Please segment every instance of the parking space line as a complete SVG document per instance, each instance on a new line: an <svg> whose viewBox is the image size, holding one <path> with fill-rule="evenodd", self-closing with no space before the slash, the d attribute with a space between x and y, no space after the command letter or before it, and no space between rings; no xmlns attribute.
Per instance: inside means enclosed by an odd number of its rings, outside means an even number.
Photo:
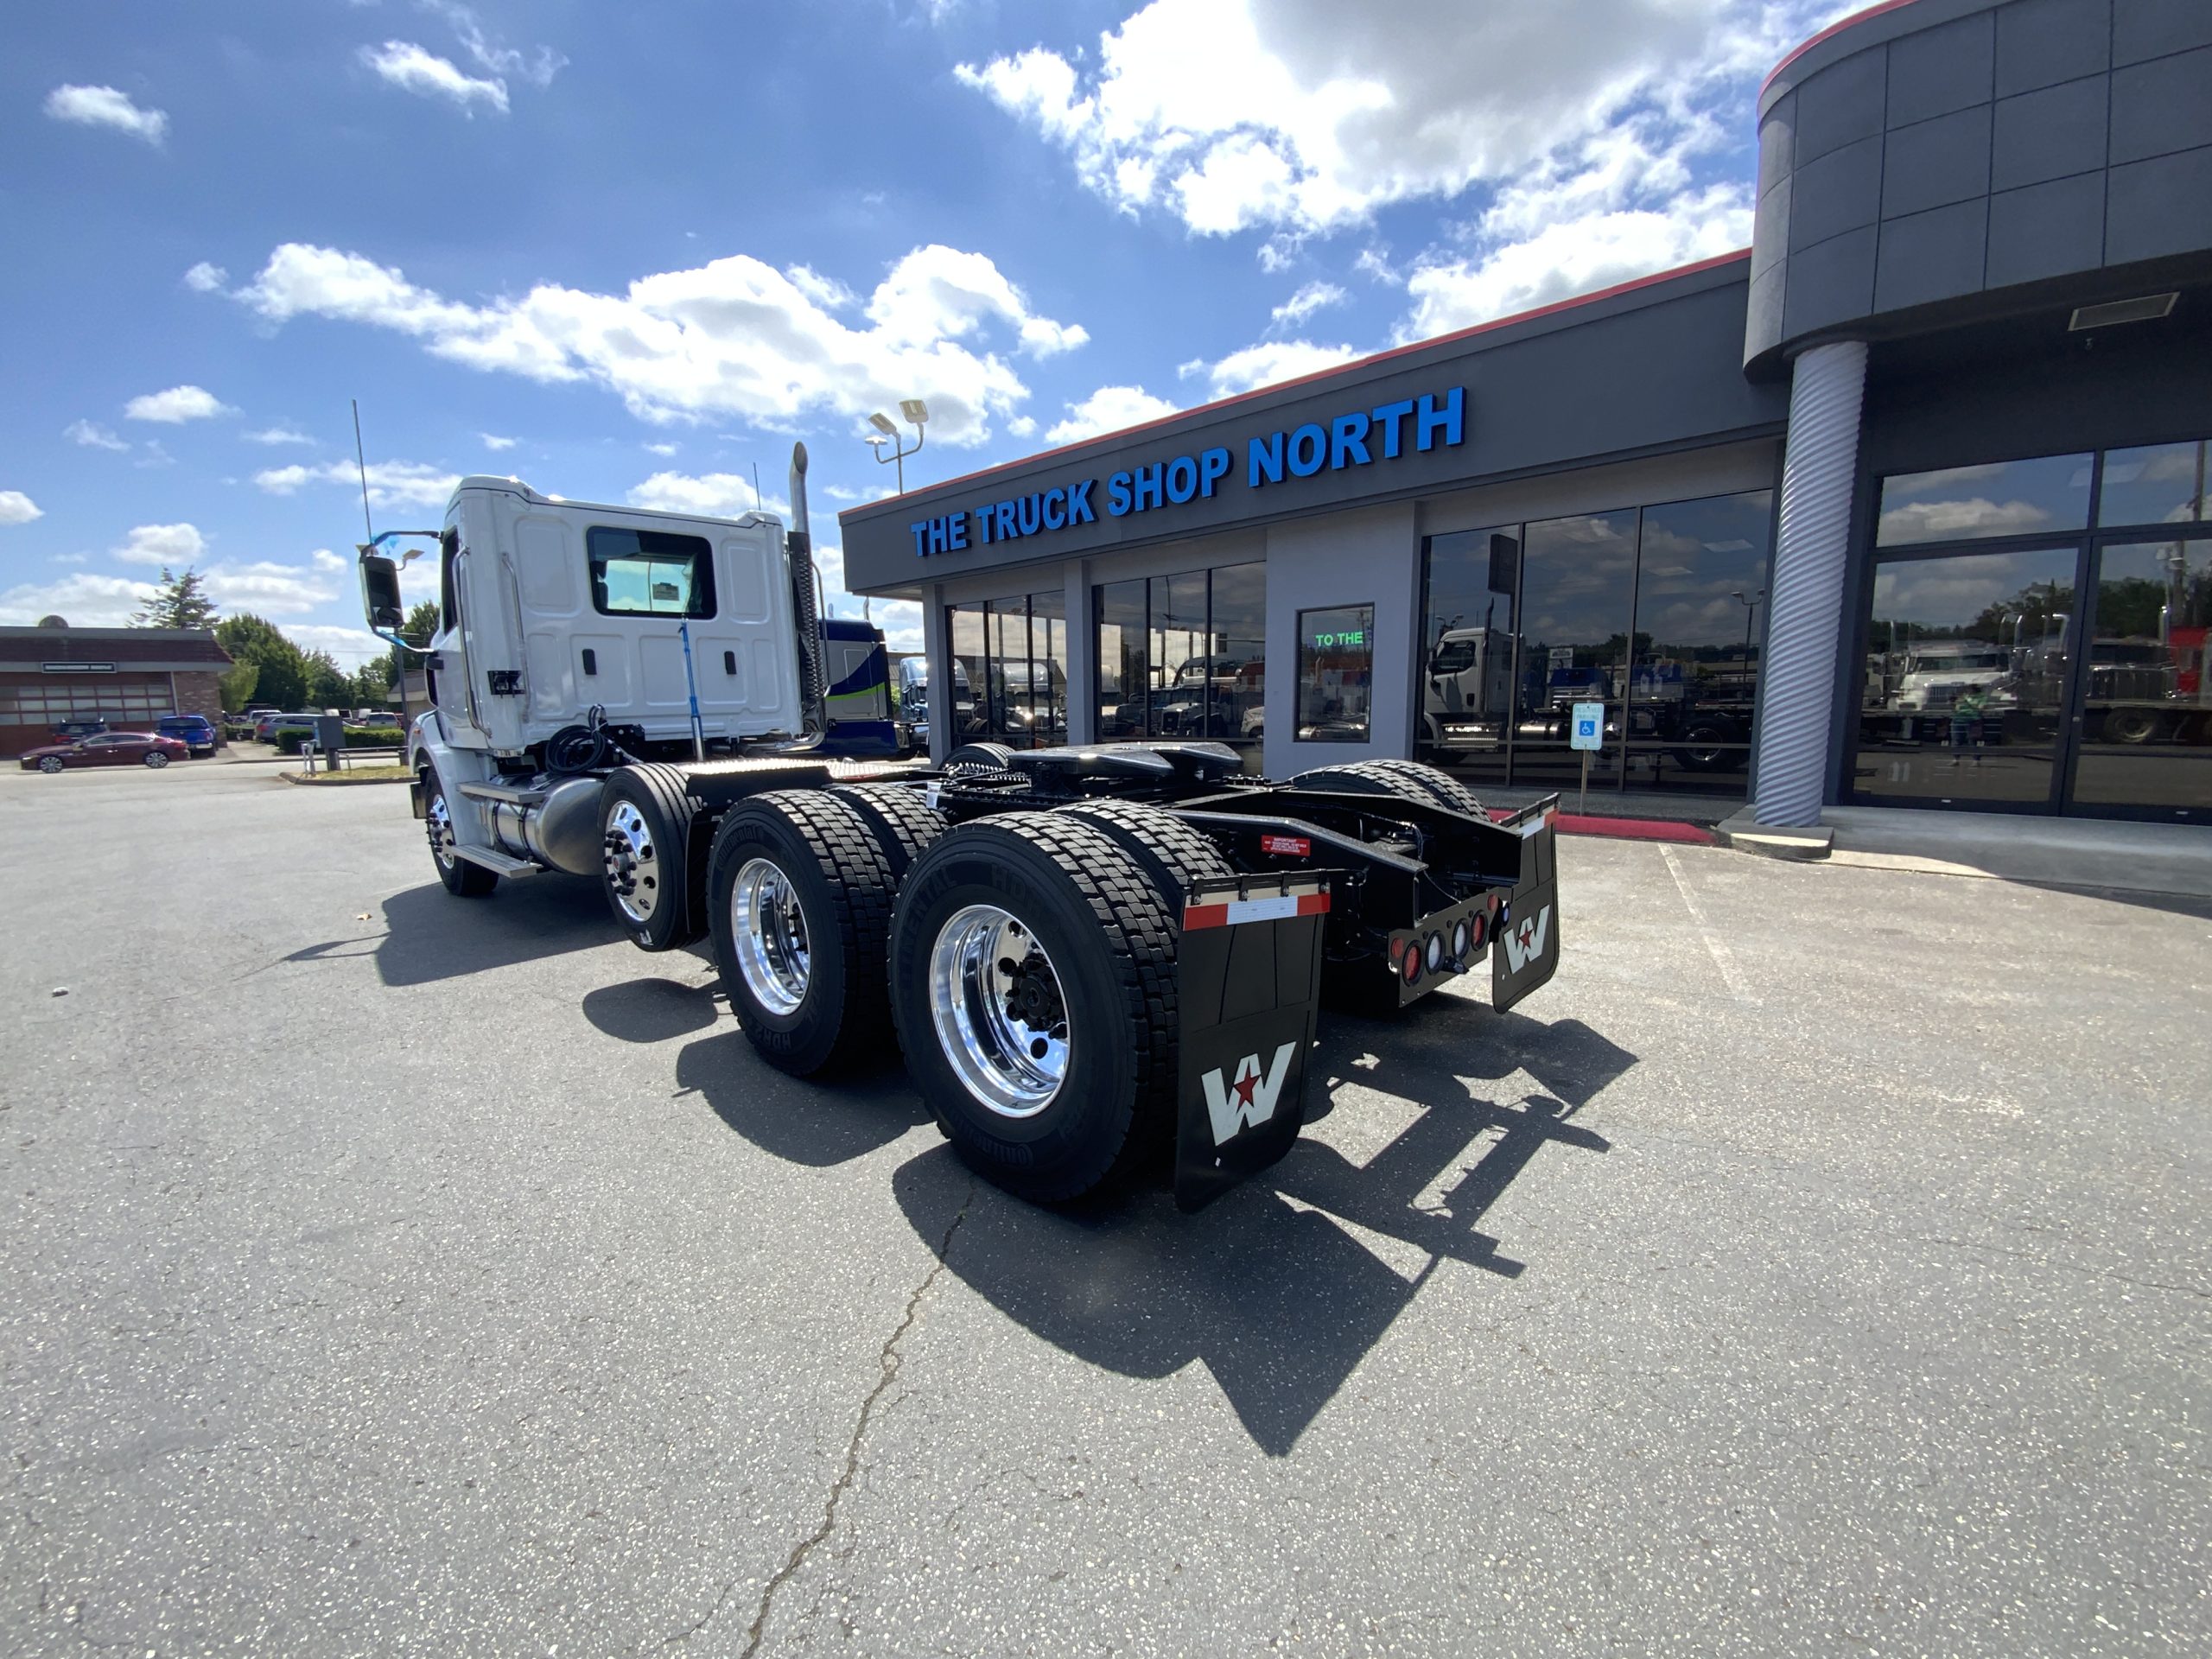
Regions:
<svg viewBox="0 0 2212 1659"><path fill-rule="evenodd" d="M1688 910L1725 983L1738 1001L1751 1006L1759 1006L1759 1001L1738 968L1726 941L1715 931L1690 887L1672 848L1662 846L1660 853Z"/></svg>

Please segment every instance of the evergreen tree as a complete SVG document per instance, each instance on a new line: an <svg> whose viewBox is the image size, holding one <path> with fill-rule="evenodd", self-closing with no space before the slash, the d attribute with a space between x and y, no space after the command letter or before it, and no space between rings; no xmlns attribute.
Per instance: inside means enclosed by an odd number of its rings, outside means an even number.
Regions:
<svg viewBox="0 0 2212 1659"><path fill-rule="evenodd" d="M437 631L439 625L439 611L436 602L425 601L417 603L410 609L405 621L398 631L401 638L417 646L427 646Z"/></svg>
<svg viewBox="0 0 2212 1659"><path fill-rule="evenodd" d="M250 613L226 618L215 626L217 640L237 664L251 664L258 670L253 694L259 702L289 712L304 708L308 693L308 666L304 654L273 624Z"/></svg>
<svg viewBox="0 0 2212 1659"><path fill-rule="evenodd" d="M142 608L130 618L130 626L166 629L207 629L215 626L219 607L204 592L196 570L189 567L181 575L173 575L169 568L163 566L158 588L142 596Z"/></svg>
<svg viewBox="0 0 2212 1659"><path fill-rule="evenodd" d="M327 651L318 650L306 653L303 660L306 671L306 708L316 710L335 708L349 710L353 706L353 681Z"/></svg>

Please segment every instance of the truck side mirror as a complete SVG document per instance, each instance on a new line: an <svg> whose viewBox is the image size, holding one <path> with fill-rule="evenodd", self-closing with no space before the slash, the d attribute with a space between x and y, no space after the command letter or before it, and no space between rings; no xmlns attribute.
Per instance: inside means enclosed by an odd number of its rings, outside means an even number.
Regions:
<svg viewBox="0 0 2212 1659"><path fill-rule="evenodd" d="M359 561L365 613L373 631L397 632L405 620L405 613L400 590L397 565L393 559L381 555L364 554Z"/></svg>

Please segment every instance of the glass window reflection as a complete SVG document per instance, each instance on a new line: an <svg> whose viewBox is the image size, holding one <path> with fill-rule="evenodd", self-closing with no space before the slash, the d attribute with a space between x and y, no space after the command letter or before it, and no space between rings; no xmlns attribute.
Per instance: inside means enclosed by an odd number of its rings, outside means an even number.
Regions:
<svg viewBox="0 0 2212 1659"><path fill-rule="evenodd" d="M1748 766L1772 524L1772 493L1762 491L1648 507L1642 517L1627 746L1631 761L1646 761L1654 781L1679 787L1681 774L1740 772Z"/></svg>
<svg viewBox="0 0 2212 1659"><path fill-rule="evenodd" d="M2088 524L2093 458L2087 454L2043 457L1889 476L1883 481L1876 544L1885 546L2031 535L2082 529Z"/></svg>
<svg viewBox="0 0 2212 1659"><path fill-rule="evenodd" d="M2207 443L2186 442L2107 451L2105 457L2097 518L2101 525L2179 524L2205 518Z"/></svg>
<svg viewBox="0 0 2212 1659"><path fill-rule="evenodd" d="M2086 668L2082 741L2074 766L2074 798L2084 804L2164 807L2196 811L2212 809L2212 695L2207 695L2207 627L2212 627L2212 539L2107 544L2099 553L2092 638Z"/></svg>
<svg viewBox="0 0 2212 1659"><path fill-rule="evenodd" d="M1572 703L1596 700L1606 704L1606 747L1592 758L1592 782L1618 783L1621 776L1620 724L1628 667L1628 631L1632 603L1637 512L1632 509L1535 522L1525 526L1521 608L1523 634L1516 688L1515 780L1560 786L1580 773L1580 756L1568 747Z"/></svg>

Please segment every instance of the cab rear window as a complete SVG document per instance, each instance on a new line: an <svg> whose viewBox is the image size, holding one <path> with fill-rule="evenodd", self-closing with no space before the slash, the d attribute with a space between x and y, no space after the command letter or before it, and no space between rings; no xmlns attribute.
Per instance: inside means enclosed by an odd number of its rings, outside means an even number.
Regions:
<svg viewBox="0 0 2212 1659"><path fill-rule="evenodd" d="M700 619L715 614L710 544L703 537L600 526L588 530L587 538L594 606L602 615L647 614Z"/></svg>

